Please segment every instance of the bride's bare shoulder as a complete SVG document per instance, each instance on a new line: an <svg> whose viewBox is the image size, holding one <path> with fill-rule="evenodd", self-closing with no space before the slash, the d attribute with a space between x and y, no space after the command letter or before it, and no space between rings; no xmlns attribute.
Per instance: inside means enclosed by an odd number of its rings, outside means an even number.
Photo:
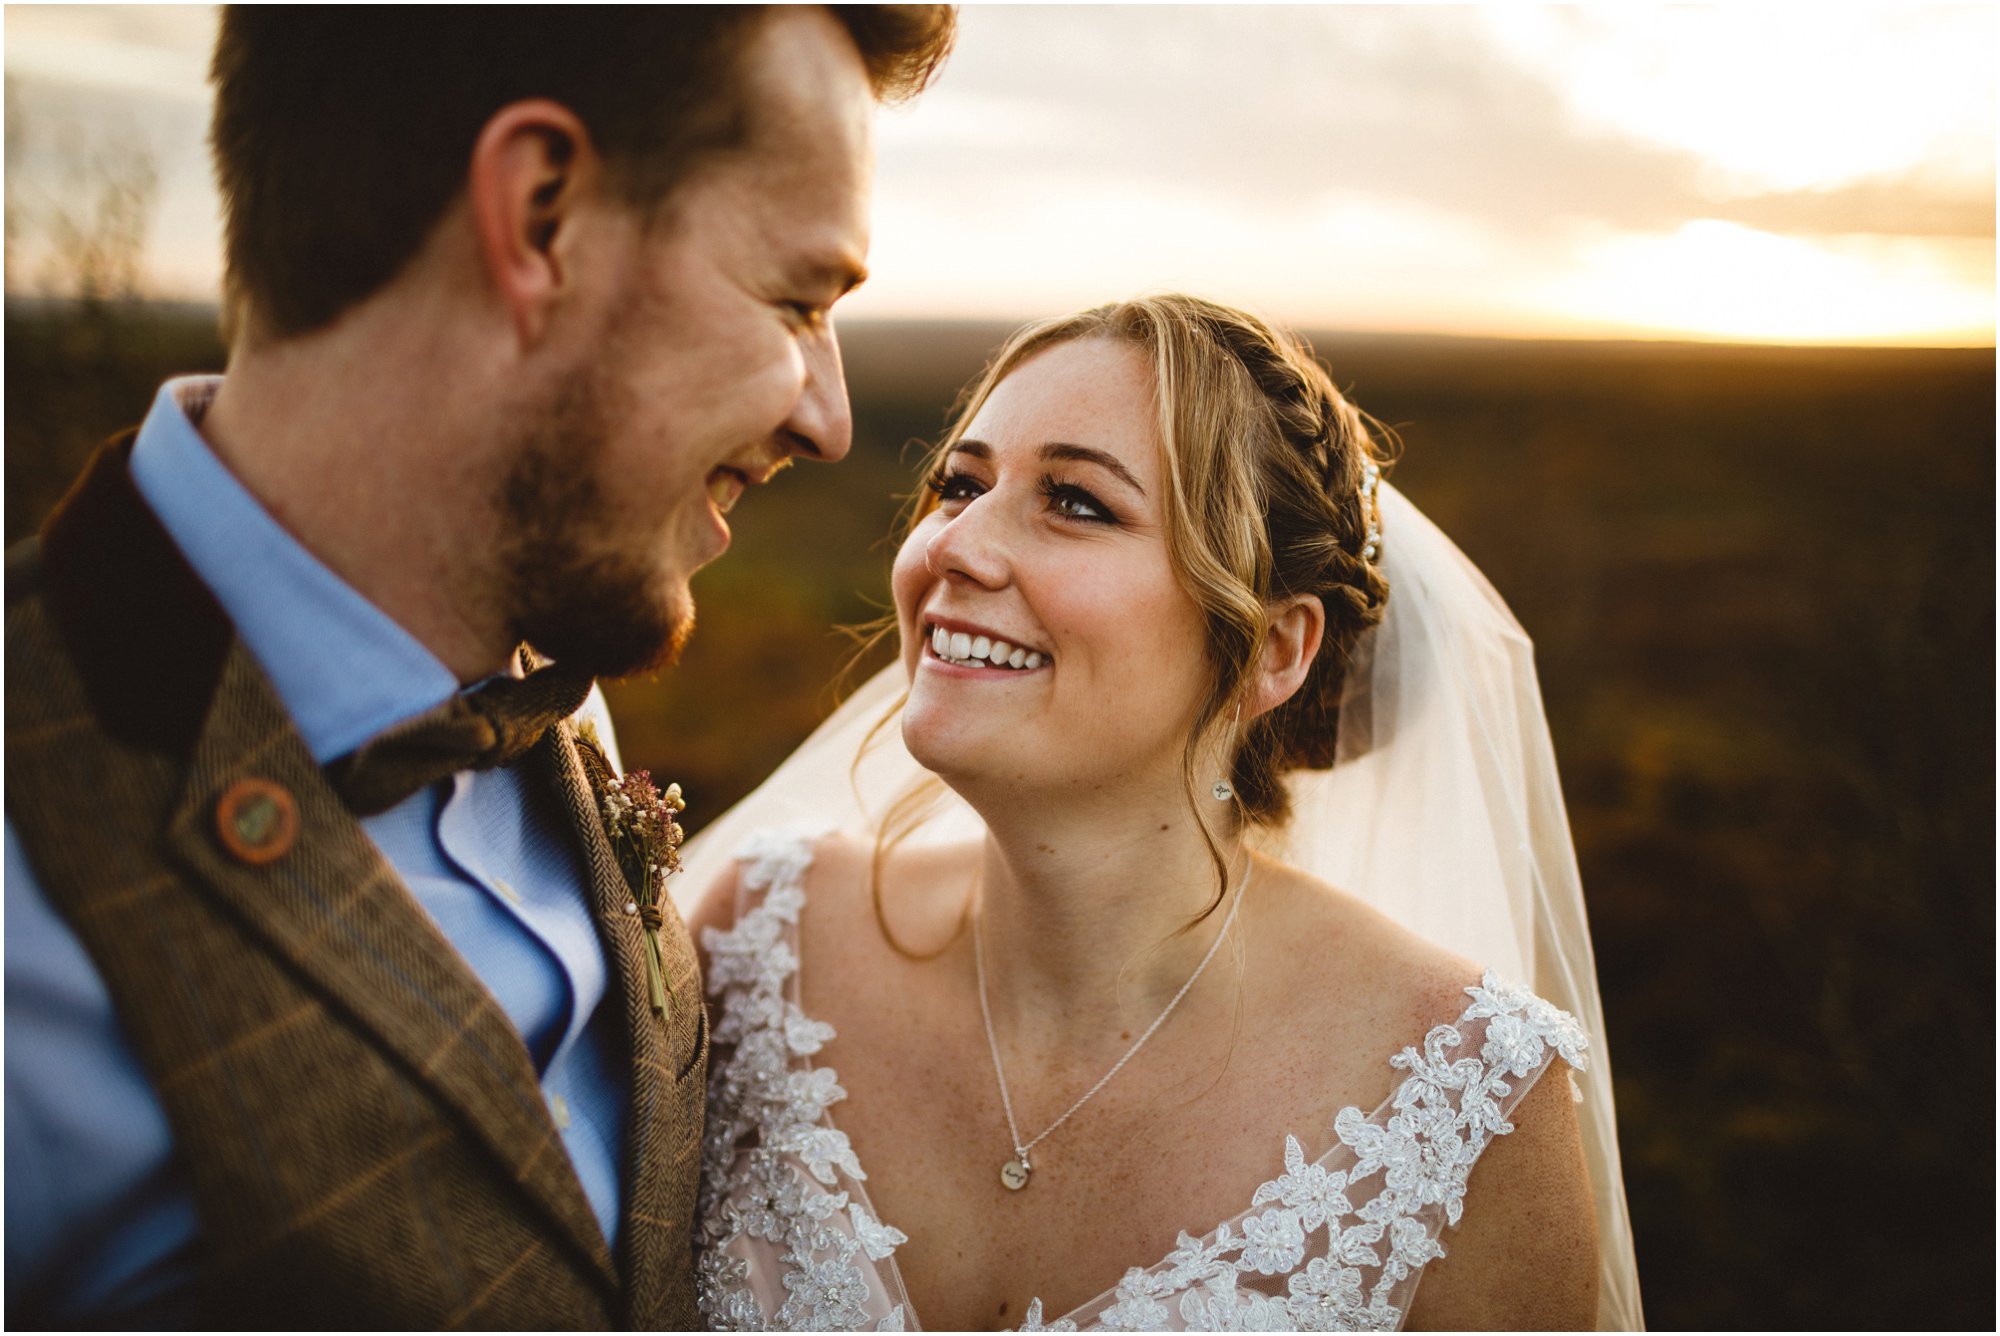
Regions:
<svg viewBox="0 0 2000 1336"><path fill-rule="evenodd" d="M1268 863L1264 911L1253 928L1263 939L1264 957L1290 998L1314 998L1312 1009L1344 1018L1343 1029L1360 1029L1398 1047L1418 1039L1432 1026L1457 1020L1469 1001L1465 990L1481 978L1481 964L1427 941L1345 891L1286 864Z"/></svg>
<svg viewBox="0 0 2000 1336"><path fill-rule="evenodd" d="M807 859L803 883L809 902L830 891L833 898L867 868L873 852L873 843L846 832L836 831L808 837ZM741 857L730 857L698 893L686 917L686 926L699 949L706 929L724 930L733 927L742 908L742 880L744 863ZM789 832L767 830L758 832L752 840L774 835L789 836Z"/></svg>
<svg viewBox="0 0 2000 1336"><path fill-rule="evenodd" d="M977 842L920 846L902 845L880 850L872 837L834 830L811 839L803 882L808 908L801 916L801 928L811 937L826 935L843 939L864 927L874 935L877 899L899 933L922 942L936 932L949 936L957 927L965 890L976 866ZM697 896L687 919L687 926L699 947L704 929L732 927L739 912L742 863L732 859Z"/></svg>
<svg viewBox="0 0 2000 1336"><path fill-rule="evenodd" d="M699 890L692 905L685 914L685 924L705 969L707 962L707 948L704 944L704 936L709 930L724 931L733 926L736 918L740 877L740 865L733 859L728 861L707 885Z"/></svg>
<svg viewBox="0 0 2000 1336"><path fill-rule="evenodd" d="M886 919L897 940L920 954L951 939L961 928L963 911L977 866L978 843L879 846L873 837L837 831L817 841L805 883L808 907L800 922L809 946L838 947L845 960L883 945L881 922Z"/></svg>

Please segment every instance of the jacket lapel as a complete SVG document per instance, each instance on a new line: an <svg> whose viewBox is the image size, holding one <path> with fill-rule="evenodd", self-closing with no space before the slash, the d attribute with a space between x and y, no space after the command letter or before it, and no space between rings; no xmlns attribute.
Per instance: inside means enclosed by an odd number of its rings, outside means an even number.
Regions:
<svg viewBox="0 0 2000 1336"><path fill-rule="evenodd" d="M622 1261L635 1330L672 1326L675 1316L661 1304L690 1264L686 1223L677 1223L691 1206L690 1187L697 1173L704 1071L698 1065L707 1039L697 967L686 929L672 910L662 933L662 952L672 996L664 1021L650 1006L642 922L626 909L633 896L602 826L597 798L571 722L566 720L545 737L536 755L549 769L577 829L597 900L594 908L622 1001L630 1047L632 1082L628 1127Z"/></svg>
<svg viewBox="0 0 2000 1336"><path fill-rule="evenodd" d="M94 709L113 738L170 760L186 777L166 833L170 857L231 909L279 960L313 984L454 1109L611 1288L619 1284L608 1246L551 1120L526 1046L496 1001L430 919L326 781L271 685L129 479L130 432L103 446L44 530L43 550L51 608ZM217 824L224 793L247 777L281 786L297 809L296 843L272 861L251 862L231 852ZM601 909L604 853L589 849ZM629 994L629 952L612 952ZM582 833L604 843L593 811Z"/></svg>
<svg viewBox="0 0 2000 1336"><path fill-rule="evenodd" d="M238 642L223 665L216 702L193 742L184 794L167 831L171 855L233 910L289 968L310 980L454 1109L610 1286L618 1286L608 1247L542 1098L537 1074L523 1042L496 1001L426 914L328 784L261 671ZM300 833L293 848L272 862L252 865L232 855L216 832L220 798L235 782L252 776L281 785L297 806Z"/></svg>

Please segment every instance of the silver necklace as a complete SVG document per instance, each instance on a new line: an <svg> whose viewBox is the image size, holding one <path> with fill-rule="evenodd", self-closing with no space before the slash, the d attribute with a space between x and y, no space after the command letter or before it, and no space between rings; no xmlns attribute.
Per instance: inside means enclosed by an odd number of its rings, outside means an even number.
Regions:
<svg viewBox="0 0 2000 1336"><path fill-rule="evenodd" d="M1024 1143L1018 1128L990 1014L980 929L982 915L974 915L973 928L976 974L983 1022L1015 1155L1000 1168L1000 1180L1007 1189L1017 1191L1028 1185L1032 1172L1028 1152L1054 1132L1105 1087L1140 1050L1170 1016L1204 972L1227 934L1241 904L1251 869L1248 861L1234 900L1214 941L1191 975L1158 1016L1110 1070L1043 1131Z"/></svg>

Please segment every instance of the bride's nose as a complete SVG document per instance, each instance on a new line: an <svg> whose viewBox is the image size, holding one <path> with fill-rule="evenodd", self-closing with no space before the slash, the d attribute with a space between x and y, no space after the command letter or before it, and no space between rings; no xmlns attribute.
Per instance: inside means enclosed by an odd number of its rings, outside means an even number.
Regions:
<svg viewBox="0 0 2000 1336"><path fill-rule="evenodd" d="M946 581L956 578L989 588L998 588L1006 583L1009 569L1004 538L998 531L1001 526L995 507L981 505L981 497L947 520L929 538L925 551L926 567L935 578Z"/></svg>

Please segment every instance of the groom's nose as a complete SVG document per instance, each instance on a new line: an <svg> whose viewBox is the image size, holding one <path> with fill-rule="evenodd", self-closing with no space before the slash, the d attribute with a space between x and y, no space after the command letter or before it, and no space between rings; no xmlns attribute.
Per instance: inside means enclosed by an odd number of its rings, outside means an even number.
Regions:
<svg viewBox="0 0 2000 1336"><path fill-rule="evenodd" d="M792 453L828 462L837 461L850 451L852 423L840 350L830 322L800 338L805 373L803 389L781 431Z"/></svg>

